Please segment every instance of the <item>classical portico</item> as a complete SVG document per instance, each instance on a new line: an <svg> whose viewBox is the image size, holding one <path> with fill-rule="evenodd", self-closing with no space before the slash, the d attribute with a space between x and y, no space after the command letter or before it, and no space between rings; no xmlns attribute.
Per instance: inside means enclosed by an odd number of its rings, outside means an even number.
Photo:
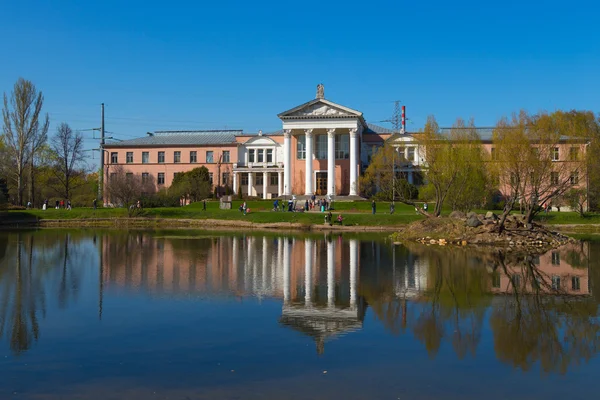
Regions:
<svg viewBox="0 0 600 400"><path fill-rule="evenodd" d="M366 126L362 113L324 99L324 86L319 85L315 99L277 115L283 121L283 157L284 195L300 194L309 195L336 195L341 194L358 195L359 162L360 158L359 152L361 135ZM347 165L349 172L344 171ZM293 142L296 148L292 149ZM298 188L302 186L304 190Z"/></svg>

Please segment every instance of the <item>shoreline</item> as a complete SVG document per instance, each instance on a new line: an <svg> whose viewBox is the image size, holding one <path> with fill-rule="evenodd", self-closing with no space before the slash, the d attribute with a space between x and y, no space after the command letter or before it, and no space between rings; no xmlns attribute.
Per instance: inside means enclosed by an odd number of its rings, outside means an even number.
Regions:
<svg viewBox="0 0 600 400"><path fill-rule="evenodd" d="M206 219L151 218L90 218L88 219L48 219L13 221L9 223L0 223L0 230L29 227L36 228L138 228L190 228L206 230L229 229L276 230L313 231L362 232L394 232L405 224L399 225L376 226L372 225L350 225L306 224L290 222L260 223L238 220Z"/></svg>

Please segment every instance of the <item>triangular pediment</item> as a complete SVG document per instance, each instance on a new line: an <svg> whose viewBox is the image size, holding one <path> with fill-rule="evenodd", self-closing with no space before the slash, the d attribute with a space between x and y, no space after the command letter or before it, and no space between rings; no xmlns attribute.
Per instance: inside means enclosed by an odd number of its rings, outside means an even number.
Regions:
<svg viewBox="0 0 600 400"><path fill-rule="evenodd" d="M276 142L272 139L268 137L260 135L259 135L247 140L244 144L244 145L263 146L268 146L277 145L277 142Z"/></svg>
<svg viewBox="0 0 600 400"><path fill-rule="evenodd" d="M278 117L282 119L291 119L298 118L302 119L307 118L342 118L347 117L362 118L362 113L358 111L340 105L324 99L314 99L314 100L279 114Z"/></svg>

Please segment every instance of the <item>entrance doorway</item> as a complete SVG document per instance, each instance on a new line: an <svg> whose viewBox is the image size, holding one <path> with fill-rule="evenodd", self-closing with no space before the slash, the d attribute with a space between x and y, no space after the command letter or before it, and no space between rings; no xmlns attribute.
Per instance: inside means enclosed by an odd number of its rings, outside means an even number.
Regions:
<svg viewBox="0 0 600 400"><path fill-rule="evenodd" d="M326 195L327 193L327 172L316 172L316 189L315 194L318 195Z"/></svg>

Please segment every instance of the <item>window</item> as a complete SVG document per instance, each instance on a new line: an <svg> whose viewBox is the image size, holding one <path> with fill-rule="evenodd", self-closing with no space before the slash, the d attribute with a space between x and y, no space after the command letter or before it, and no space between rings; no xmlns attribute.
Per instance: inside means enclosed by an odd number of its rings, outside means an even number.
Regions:
<svg viewBox="0 0 600 400"><path fill-rule="evenodd" d="M500 276L498 273L494 273L492 276L492 287L495 288L500 288L501 282Z"/></svg>
<svg viewBox="0 0 600 400"><path fill-rule="evenodd" d="M561 281L559 276L552 276L552 289L555 290L559 290L560 288Z"/></svg>
<svg viewBox="0 0 600 400"><path fill-rule="evenodd" d="M316 135L315 146L316 159L327 159L327 135Z"/></svg>
<svg viewBox="0 0 600 400"><path fill-rule="evenodd" d="M556 266L560 265L560 256L559 252L552 252L551 257L551 261L552 265L556 265Z"/></svg>
<svg viewBox="0 0 600 400"><path fill-rule="evenodd" d="M277 186L278 184L278 174L276 173L271 173L270 176L270 185L273 186Z"/></svg>
<svg viewBox="0 0 600 400"><path fill-rule="evenodd" d="M579 291L580 289L580 278L578 277L572 277L572 290L575 291Z"/></svg>
<svg viewBox="0 0 600 400"><path fill-rule="evenodd" d="M133 173L129 172L127 173L126 174L126 179L129 181L133 179Z"/></svg>
<svg viewBox="0 0 600 400"><path fill-rule="evenodd" d="M577 147L571 147L569 150L569 158L571 161L575 161L579 159L579 148Z"/></svg>
<svg viewBox="0 0 600 400"><path fill-rule="evenodd" d="M518 185L518 178L517 174L513 173L511 173L510 180L511 185L515 186Z"/></svg>
<svg viewBox="0 0 600 400"><path fill-rule="evenodd" d="M112 152L111 155L111 163L113 164L117 164L118 162L118 153L116 152Z"/></svg>
<svg viewBox="0 0 600 400"><path fill-rule="evenodd" d="M158 163L164 163L165 161L165 152L163 151L159 151L158 154Z"/></svg>
<svg viewBox="0 0 600 400"><path fill-rule="evenodd" d="M498 160L498 154L495 148L493 146L491 149L491 159L495 161L496 160Z"/></svg>
<svg viewBox="0 0 600 400"><path fill-rule="evenodd" d="M242 173L241 176L241 185L248 185L248 173Z"/></svg>
<svg viewBox="0 0 600 400"><path fill-rule="evenodd" d="M406 155L405 148L403 147L398 147L397 150L397 156L400 161L402 161L406 159Z"/></svg>
<svg viewBox="0 0 600 400"><path fill-rule="evenodd" d="M253 149L249 149L248 157L249 163L254 163L255 161L255 150Z"/></svg>
<svg viewBox="0 0 600 400"><path fill-rule="evenodd" d="M158 173L157 184L160 185L164 185L165 183L165 173Z"/></svg>
<svg viewBox="0 0 600 400"><path fill-rule="evenodd" d="M212 186L213 184L213 173L211 172L209 172L209 181Z"/></svg>
<svg viewBox="0 0 600 400"><path fill-rule="evenodd" d="M264 162L263 158L263 154L264 150L260 149L258 150L257 151L257 162L260 163Z"/></svg>
<svg viewBox="0 0 600 400"><path fill-rule="evenodd" d="M336 159L349 159L349 135L335 135L335 151Z"/></svg>
<svg viewBox="0 0 600 400"><path fill-rule="evenodd" d="M302 160L306 159L306 138L305 134L297 137L297 158L298 160Z"/></svg>
<svg viewBox="0 0 600 400"><path fill-rule="evenodd" d="M142 183L147 183L149 180L149 173L145 172L143 173L142 174Z"/></svg>
<svg viewBox="0 0 600 400"><path fill-rule="evenodd" d="M190 163L197 163L197 151L190 151Z"/></svg>
<svg viewBox="0 0 600 400"><path fill-rule="evenodd" d="M519 274L515 274L512 276L512 280L514 288L517 289L521 287L521 275Z"/></svg>
<svg viewBox="0 0 600 400"><path fill-rule="evenodd" d="M126 155L126 163L133 163L133 152L127 152Z"/></svg>
<svg viewBox="0 0 600 400"><path fill-rule="evenodd" d="M255 185L259 186L263 185L263 174L256 174L255 179Z"/></svg>
<svg viewBox="0 0 600 400"><path fill-rule="evenodd" d="M266 162L269 163L273 163L273 149L267 149L266 152Z"/></svg>
<svg viewBox="0 0 600 400"><path fill-rule="evenodd" d="M142 155L142 163L146 164L149 163L149 152L143 152Z"/></svg>
<svg viewBox="0 0 600 400"><path fill-rule="evenodd" d="M408 147L407 150L408 150L407 161L411 161L411 162L415 161L415 147Z"/></svg>
<svg viewBox="0 0 600 400"><path fill-rule="evenodd" d="M578 172L573 172L570 177L570 181L571 185L575 185L579 184L579 176Z"/></svg>
<svg viewBox="0 0 600 400"><path fill-rule="evenodd" d="M206 151L206 163L214 163L214 152L212 151ZM212 181L211 182L212 184Z"/></svg>
<svg viewBox="0 0 600 400"><path fill-rule="evenodd" d="M554 147L552 150L552 161L559 161L559 149L558 147Z"/></svg>
<svg viewBox="0 0 600 400"><path fill-rule="evenodd" d="M559 183L559 176L558 172L551 172L550 180L552 185L558 185Z"/></svg>
<svg viewBox="0 0 600 400"><path fill-rule="evenodd" d="M230 173L223 173L222 176L222 184L224 185L228 185L229 183L229 181Z"/></svg>
<svg viewBox="0 0 600 400"><path fill-rule="evenodd" d="M222 156L222 162L225 163L230 163L230 151L223 151Z"/></svg>
<svg viewBox="0 0 600 400"><path fill-rule="evenodd" d="M538 265L539 267L540 263L540 257L538 256L534 256L532 260L533 264Z"/></svg>
<svg viewBox="0 0 600 400"><path fill-rule="evenodd" d="M175 151L174 154L174 163L180 163L181 161L181 152L179 151Z"/></svg>
<svg viewBox="0 0 600 400"><path fill-rule="evenodd" d="M110 173L110 181L113 181L116 177L116 173Z"/></svg>
<svg viewBox="0 0 600 400"><path fill-rule="evenodd" d="M372 160L372 158L377 152L380 146L376 145L371 145L367 147L367 162L370 164Z"/></svg>

